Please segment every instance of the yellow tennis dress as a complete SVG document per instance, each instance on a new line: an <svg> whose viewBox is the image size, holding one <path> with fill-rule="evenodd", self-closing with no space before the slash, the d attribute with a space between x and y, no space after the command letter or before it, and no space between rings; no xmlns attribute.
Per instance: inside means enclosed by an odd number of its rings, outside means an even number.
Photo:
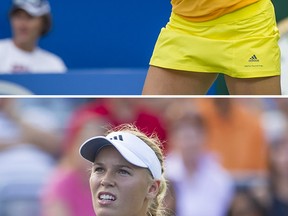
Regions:
<svg viewBox="0 0 288 216"><path fill-rule="evenodd" d="M170 19L167 25L161 31L157 41L150 61L150 65L165 68L195 72L222 73L232 77L241 78L266 77L271 76L280 75L280 50L278 45L279 35L276 23L274 8L270 0L171 0L172 7L172 11Z"/></svg>

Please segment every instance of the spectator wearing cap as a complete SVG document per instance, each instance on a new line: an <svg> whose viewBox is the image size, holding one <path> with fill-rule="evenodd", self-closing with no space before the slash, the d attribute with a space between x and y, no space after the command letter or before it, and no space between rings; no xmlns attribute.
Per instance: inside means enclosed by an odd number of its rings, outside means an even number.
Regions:
<svg viewBox="0 0 288 216"><path fill-rule="evenodd" d="M43 49L38 46L39 39L44 36L50 31L52 23L51 10L49 2L45 0L14 0L9 16L10 18L12 29L13 38L4 39L0 40L0 73L54 73L65 72L67 69L62 59L54 54Z"/></svg>
<svg viewBox="0 0 288 216"><path fill-rule="evenodd" d="M154 136L148 136L141 132L134 125L126 124L110 131L107 136L98 136L88 139L80 148L80 154L87 160L93 163L90 178L90 184L93 200L93 206L97 216L102 216L106 215L113 216L124 216L131 215L144 216L148 215L155 216L162 216L161 207L163 203L163 198L166 192L166 182L163 173L163 155L159 147L160 141Z"/></svg>

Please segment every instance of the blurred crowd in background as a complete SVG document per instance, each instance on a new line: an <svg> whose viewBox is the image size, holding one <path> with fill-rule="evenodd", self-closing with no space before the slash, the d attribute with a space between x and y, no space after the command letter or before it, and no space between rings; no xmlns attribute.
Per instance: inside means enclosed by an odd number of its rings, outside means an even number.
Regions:
<svg viewBox="0 0 288 216"><path fill-rule="evenodd" d="M166 156L166 174L169 185L169 192L165 201L168 215L190 216L288 216L288 132L287 126L288 110L288 99L273 98L208 98L204 99L164 98L8 98L0 99L0 216L21 216L90 216L94 215L89 187L89 170L91 165L78 156L79 146L88 138L98 135L104 135L107 129L123 123L133 123L147 134L156 133L163 142L163 150Z"/></svg>

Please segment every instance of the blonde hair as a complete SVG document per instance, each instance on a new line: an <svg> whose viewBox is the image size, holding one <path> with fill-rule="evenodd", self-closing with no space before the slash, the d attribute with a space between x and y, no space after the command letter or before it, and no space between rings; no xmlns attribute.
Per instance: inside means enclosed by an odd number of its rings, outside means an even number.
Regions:
<svg viewBox="0 0 288 216"><path fill-rule="evenodd" d="M160 162L162 171L162 175L160 181L159 193L157 195L150 203L148 207L148 210L147 215L152 216L164 216L165 214L164 206L163 204L167 189L167 185L166 180L164 176L164 156L162 152L162 144L161 142L155 133L149 136L139 130L135 125L131 124L123 124L121 125L116 127L108 130L108 133L121 131L122 132L127 132L132 134L136 136L145 142L155 153Z"/></svg>

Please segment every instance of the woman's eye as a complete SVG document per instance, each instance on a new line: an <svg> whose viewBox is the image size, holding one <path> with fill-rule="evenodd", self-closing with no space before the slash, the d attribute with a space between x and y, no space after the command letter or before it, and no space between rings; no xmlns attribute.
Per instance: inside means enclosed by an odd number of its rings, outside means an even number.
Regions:
<svg viewBox="0 0 288 216"><path fill-rule="evenodd" d="M130 175L130 171L129 173L128 171L124 169L120 169L119 172L121 175Z"/></svg>
<svg viewBox="0 0 288 216"><path fill-rule="evenodd" d="M98 167L94 168L94 173L101 173L105 170L101 167Z"/></svg>

